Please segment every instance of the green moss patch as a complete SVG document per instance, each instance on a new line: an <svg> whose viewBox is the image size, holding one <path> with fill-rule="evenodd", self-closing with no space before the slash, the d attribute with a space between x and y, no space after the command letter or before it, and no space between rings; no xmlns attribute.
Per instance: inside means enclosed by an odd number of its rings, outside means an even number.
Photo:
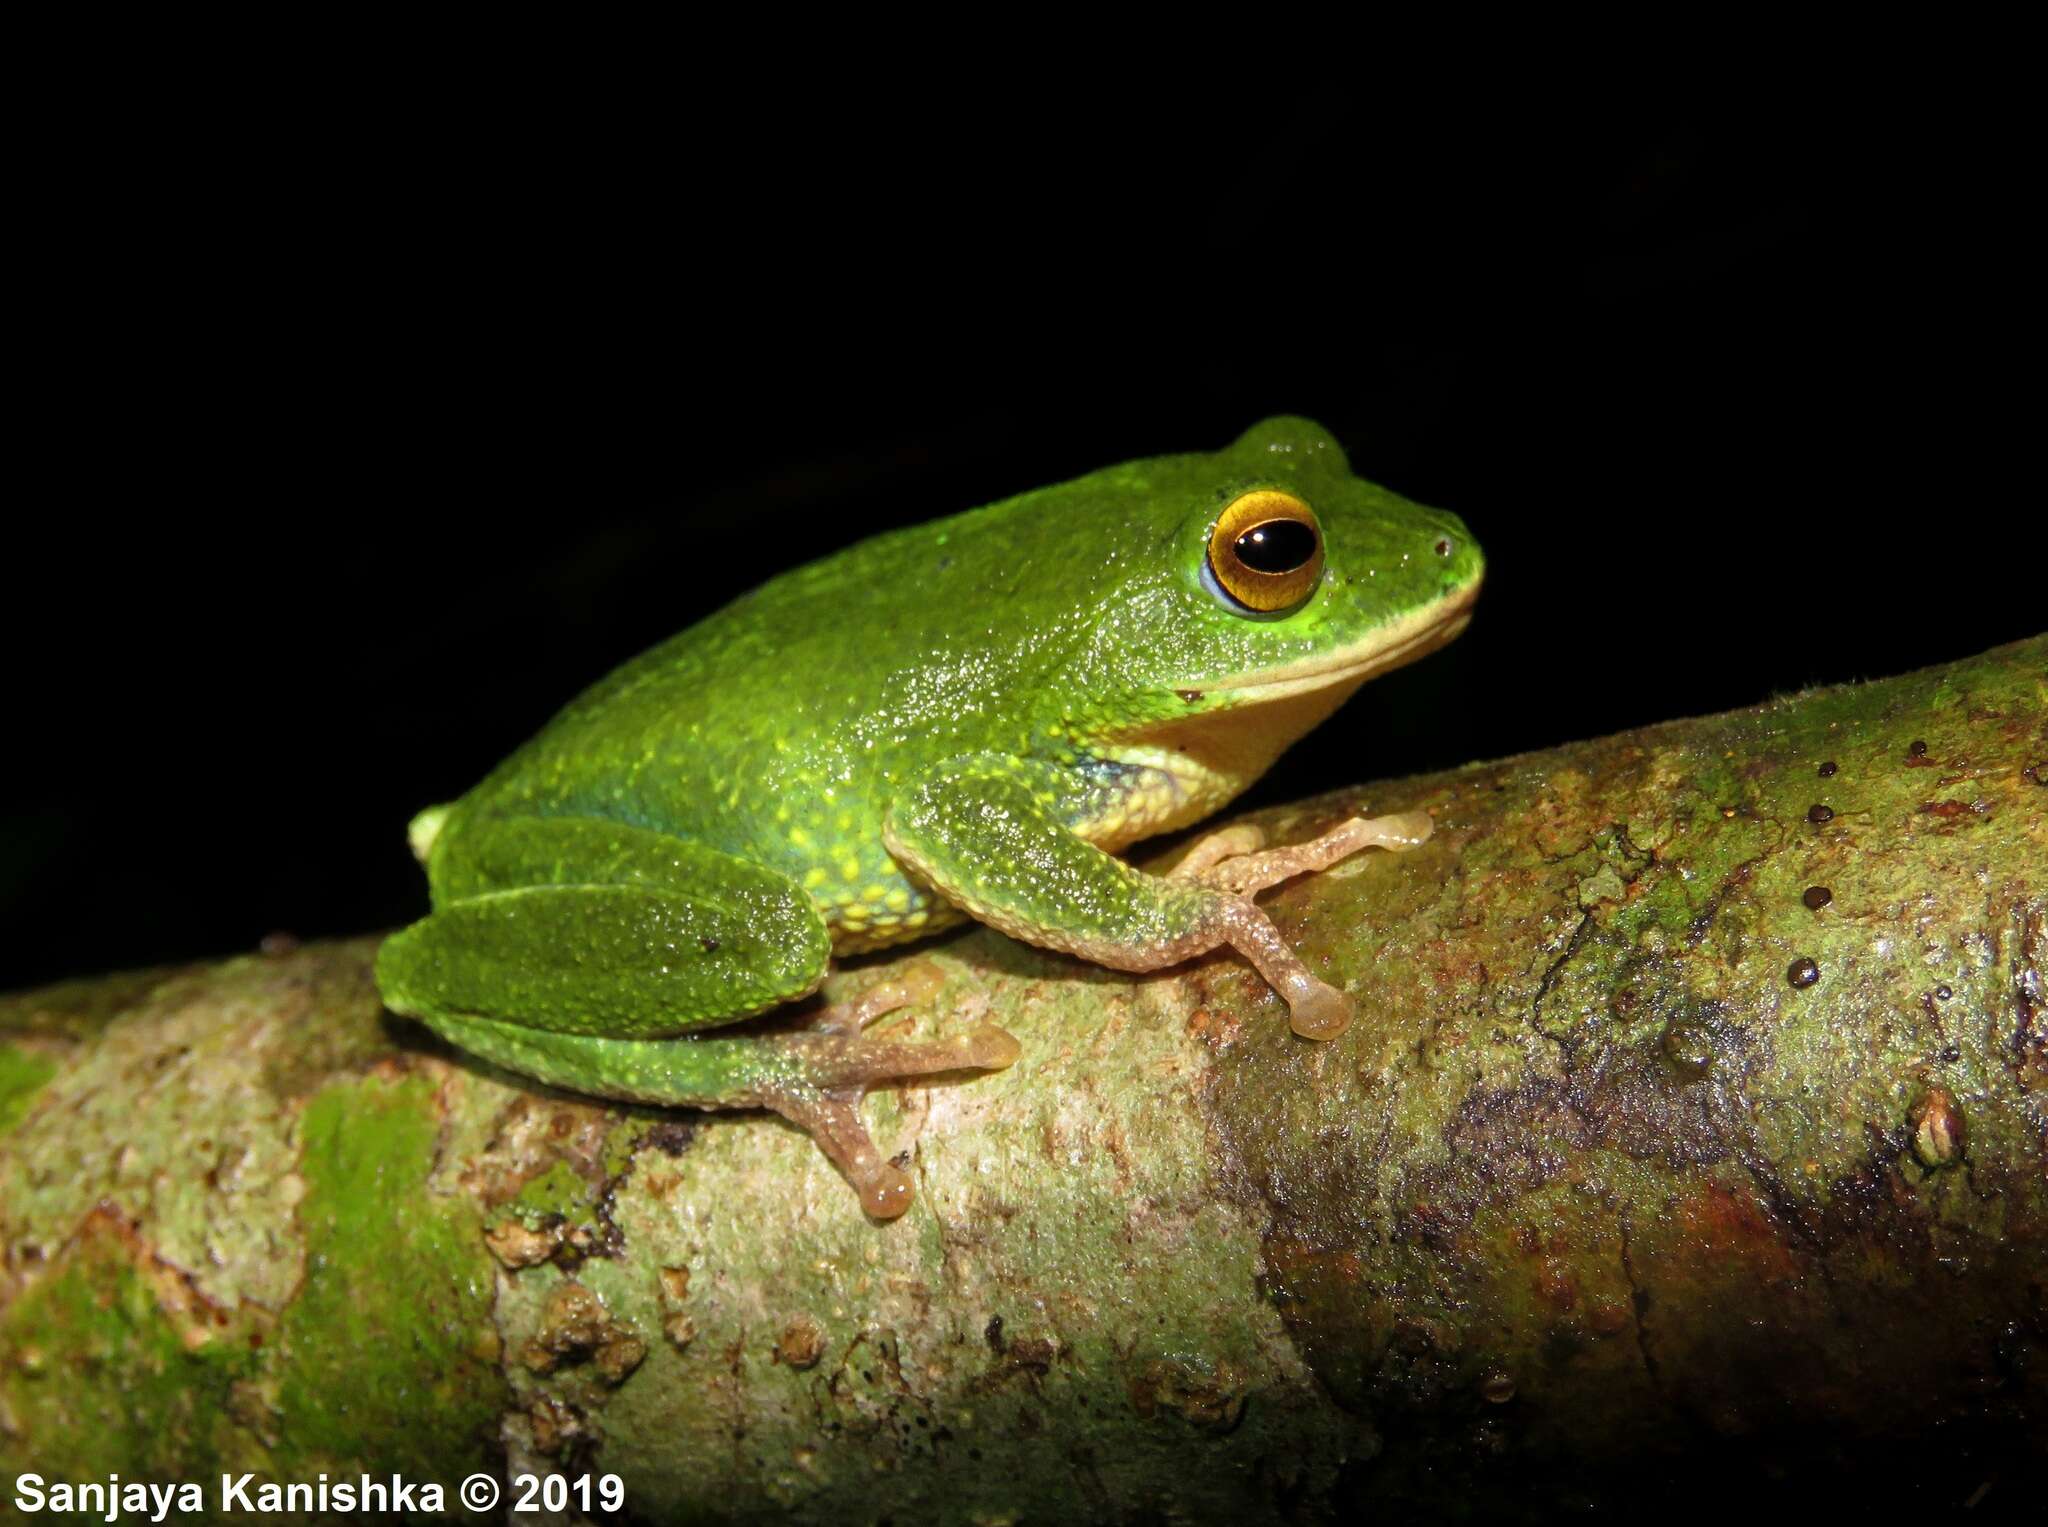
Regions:
<svg viewBox="0 0 2048 1527"><path fill-rule="evenodd" d="M35 1093L55 1074L56 1064L41 1056L23 1051L13 1046L0 1044L0 1135L11 1131L25 1114Z"/></svg>
<svg viewBox="0 0 2048 1527"><path fill-rule="evenodd" d="M306 1195L299 1210L306 1243L306 1281L284 1314L279 1335L287 1366L278 1401L283 1453L301 1473L327 1463L451 1481L492 1465L497 1416L506 1401L492 1312L494 1276L473 1202L436 1195L430 1186L440 1117L433 1086L421 1077L393 1083L376 1079L325 1088L309 1104L300 1130Z"/></svg>

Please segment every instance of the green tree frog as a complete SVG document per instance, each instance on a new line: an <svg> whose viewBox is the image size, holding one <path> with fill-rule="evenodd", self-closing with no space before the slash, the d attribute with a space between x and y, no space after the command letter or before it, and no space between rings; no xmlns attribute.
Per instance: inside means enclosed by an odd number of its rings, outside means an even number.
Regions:
<svg viewBox="0 0 2048 1527"><path fill-rule="evenodd" d="M880 949L974 918L1016 938L1124 971L1151 971L1229 945L1287 1001L1296 1033L1328 1040L1351 1020L1351 1001L1310 972L1251 899L1257 890L1369 847L1412 848L1429 834L1426 813L1351 820L1312 842L1270 850L1241 828L1210 835L1167 875L1141 873L1116 855L1135 841L1198 822L1239 794L1368 678L1429 651L1463 630L1482 578L1482 555L1461 522L1353 476L1336 441L1308 420L1277 417L1218 452L1146 459L862 543L775 578L598 682L459 801L420 813L410 840L428 875L432 913L383 943L376 974L385 1002L490 1063L580 1093L668 1106L772 1108L812 1134L878 1218L903 1212L910 1178L874 1147L857 1110L870 1085L927 1074L1007 1067L1019 1050L1009 1033L982 1023L924 1042L864 1032L871 1019L932 992L901 980L787 1026L705 1034L813 994L835 956Z"/></svg>

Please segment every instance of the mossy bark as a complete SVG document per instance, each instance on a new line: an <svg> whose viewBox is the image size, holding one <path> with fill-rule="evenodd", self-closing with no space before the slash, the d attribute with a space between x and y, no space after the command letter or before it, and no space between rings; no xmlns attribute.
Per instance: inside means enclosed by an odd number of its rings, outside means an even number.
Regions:
<svg viewBox="0 0 2048 1527"><path fill-rule="evenodd" d="M1941 1490L2025 1489L2001 1469L2048 1452L2048 637L1944 668L1311 801L1266 817L1282 837L1310 834L1353 810L1431 809L1437 836L1410 856L1366 855L1263 899L1314 967L1358 997L1361 1020L1330 1045L1294 1039L1278 1000L1231 957L1133 979L976 933L904 952L946 978L928 1029L983 1012L1024 1042L1012 1071L874 1099L869 1114L914 1160L920 1199L902 1221L876 1225L802 1136L767 1117L662 1115L545 1092L466 1060L379 1009L362 940L69 984L0 1001L0 1455L10 1476L300 1480L394 1470L452 1487L472 1470L617 1473L631 1518L963 1521L1321 1516L1366 1502L1543 1510L1752 1478L1851 1480L1861 1459L1885 1459ZM835 978L842 995L880 977L875 961Z"/></svg>

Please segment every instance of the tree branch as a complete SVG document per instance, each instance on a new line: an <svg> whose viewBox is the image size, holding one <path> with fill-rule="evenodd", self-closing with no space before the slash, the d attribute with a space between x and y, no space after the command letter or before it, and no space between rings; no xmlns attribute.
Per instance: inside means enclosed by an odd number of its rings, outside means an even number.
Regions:
<svg viewBox="0 0 2048 1527"><path fill-rule="evenodd" d="M366 939L68 984L0 1001L1 1456L48 1478L196 1479L243 1469L280 1482L396 1470L449 1488L475 1469L618 1473L630 1516L957 1520L1322 1515L1362 1504L1557 1506L1608 1500L1661 1470L1701 1490L1756 1469L1827 1474L1938 1432L1911 1467L1944 1487L2022 1489L1997 1459L2043 1456L2048 1392L2048 636L1941 669L1352 792L1265 815L1283 842L1359 810L1430 809L1437 836L1412 855L1367 854L1263 898L1314 968L1358 997L1361 1018L1334 1044L1299 1041L1258 977L1227 956L1135 980L977 932L841 973L843 995L914 959L945 977L927 1032L984 1013L1024 1042L1012 1071L873 1099L869 1115L911 1153L920 1199L903 1221L877 1226L805 1138L770 1118L627 1110L541 1090L457 1056L377 1005Z"/></svg>

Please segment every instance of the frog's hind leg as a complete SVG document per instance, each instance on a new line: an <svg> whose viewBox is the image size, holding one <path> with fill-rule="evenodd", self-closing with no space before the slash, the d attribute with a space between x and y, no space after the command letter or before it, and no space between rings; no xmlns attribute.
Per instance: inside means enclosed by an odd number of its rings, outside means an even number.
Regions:
<svg viewBox="0 0 2048 1527"><path fill-rule="evenodd" d="M575 1092L661 1106L725 1109L758 1107L773 1110L806 1131L856 1188L865 1209L878 1218L895 1218L914 1197L909 1176L880 1153L859 1116L860 1101L875 1084L937 1074L1008 1067L1018 1055L1018 1043L1005 1030L983 1022L937 1040L913 1041L863 1033L872 1020L932 995L936 980L914 973L810 1016L799 1028L658 1039L616 1039L543 1031L500 1019L445 1014L425 1016L424 1022L465 1051L531 1078Z"/></svg>
<svg viewBox="0 0 2048 1527"><path fill-rule="evenodd" d="M898 1217L912 1200L910 1176L880 1154L859 1116L860 1101L876 1081L957 1071L1006 1068L1018 1057L1019 1045L1005 1029L983 1023L938 1041L915 1041L866 1035L865 1026L888 1013L936 994L937 982L926 967L915 967L903 977L812 1016L805 1030L782 1037L782 1042L801 1058L800 1075L764 1080L757 1101L805 1129L855 1186L868 1213L883 1219Z"/></svg>
<svg viewBox="0 0 2048 1527"><path fill-rule="evenodd" d="M853 1180L868 1208L879 1215L899 1214L909 1201L909 1180L879 1157L855 1110L868 1086L901 1078L1009 1065L1018 1048L1008 1034L986 1024L934 1041L912 1042L861 1032L873 1017L932 994L929 984L903 980L821 1014L808 1028L724 1028L814 992L828 970L829 939L817 907L787 876L715 850L618 823L580 819L516 819L492 823L487 834L451 828L434 848L435 911L387 940L378 955L376 978L388 1007L423 1021L466 1052L568 1091L667 1106L774 1109L806 1129Z"/></svg>

